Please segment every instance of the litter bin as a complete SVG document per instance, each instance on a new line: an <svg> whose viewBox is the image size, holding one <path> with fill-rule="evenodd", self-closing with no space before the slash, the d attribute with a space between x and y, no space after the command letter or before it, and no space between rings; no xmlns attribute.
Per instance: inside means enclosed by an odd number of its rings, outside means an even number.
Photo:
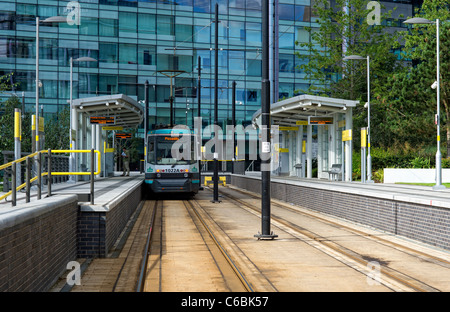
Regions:
<svg viewBox="0 0 450 312"><path fill-rule="evenodd" d="M302 164L295 164L294 167L296 169L296 173L297 177L301 178L302 176Z"/></svg>

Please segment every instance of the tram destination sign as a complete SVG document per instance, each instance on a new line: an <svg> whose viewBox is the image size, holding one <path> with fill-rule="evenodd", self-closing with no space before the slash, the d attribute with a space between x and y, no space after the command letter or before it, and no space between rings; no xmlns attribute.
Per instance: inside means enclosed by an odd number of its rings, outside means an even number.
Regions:
<svg viewBox="0 0 450 312"><path fill-rule="evenodd" d="M90 119L90 123L93 124L112 125L116 124L115 123L115 117L113 116L91 116Z"/></svg>
<svg viewBox="0 0 450 312"><path fill-rule="evenodd" d="M116 138L125 139L130 139L131 137L131 133L116 133L115 136Z"/></svg>
<svg viewBox="0 0 450 312"><path fill-rule="evenodd" d="M311 125L326 125L333 124L333 117L327 117L313 116L309 116L308 119L308 124Z"/></svg>

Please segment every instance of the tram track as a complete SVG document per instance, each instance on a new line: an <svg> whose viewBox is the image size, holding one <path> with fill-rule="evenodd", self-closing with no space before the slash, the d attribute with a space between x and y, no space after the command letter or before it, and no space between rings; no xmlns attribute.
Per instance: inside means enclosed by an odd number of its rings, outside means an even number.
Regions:
<svg viewBox="0 0 450 312"><path fill-rule="evenodd" d="M223 239L219 238L221 234L212 225L213 223L202 210L200 204L192 199L187 200L169 201L159 201L155 208L153 220L150 226L148 239L144 254L145 258L142 262L140 278L138 291L154 292L173 291L179 286L174 283L182 283L187 280L196 278L192 275L201 274L209 274L202 270L208 267L210 272L216 270L220 272L209 279L207 275L200 278L196 286L203 281L214 280L215 285L220 285L218 291L243 292L254 292L254 286L247 279L245 275L228 252L231 248L223 246ZM178 231L180 233L184 231L186 236L193 238L180 241L173 241L170 234ZM209 257L203 251L201 260L195 261L197 249L207 250ZM214 291L206 286L200 291ZM178 223L179 229L174 231L174 222ZM223 282L215 281L219 275ZM207 257L211 263L203 263ZM189 287L180 291L190 291ZM169 209L175 212L164 211ZM192 233L194 228L197 233ZM189 270L183 271L188 266ZM188 283L195 283L191 280ZM201 236L201 241L197 238Z"/></svg>
<svg viewBox="0 0 450 312"><path fill-rule="evenodd" d="M312 246L333 257L348 266L372 278L374 277L373 264L379 265L379 278L373 282L378 282L395 291L409 291L434 292L440 290L420 280L389 266L382 261L375 255L362 254L352 250L331 239L296 224L272 212L271 218L274 225ZM426 261L432 262L445 268L449 268L450 262L444 259L438 258L420 251L398 244L392 242L382 238L373 236L353 228L319 217L320 221L340 229L385 245ZM223 197L235 203L242 208L255 215L260 217L260 207L238 198L221 188L221 193ZM272 207L288 210L293 213L312 218L318 219L318 216L288 206L276 203L272 203ZM233 189L234 191L245 194L246 197L250 196L252 199L261 200L257 195L239 190Z"/></svg>

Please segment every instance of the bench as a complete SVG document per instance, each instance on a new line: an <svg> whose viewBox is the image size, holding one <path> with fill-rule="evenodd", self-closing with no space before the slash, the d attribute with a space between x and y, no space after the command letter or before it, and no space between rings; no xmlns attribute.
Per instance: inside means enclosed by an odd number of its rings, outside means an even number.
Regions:
<svg viewBox="0 0 450 312"><path fill-rule="evenodd" d="M339 179L339 176L342 175L342 164L333 164L331 168L332 169L328 171L330 181L331 180L337 181L335 180Z"/></svg>
<svg viewBox="0 0 450 312"><path fill-rule="evenodd" d="M213 181L211 176L205 176L204 183L205 186L208 186L209 183L213 184ZM223 186L226 186L226 177L219 177L219 182L221 182Z"/></svg>

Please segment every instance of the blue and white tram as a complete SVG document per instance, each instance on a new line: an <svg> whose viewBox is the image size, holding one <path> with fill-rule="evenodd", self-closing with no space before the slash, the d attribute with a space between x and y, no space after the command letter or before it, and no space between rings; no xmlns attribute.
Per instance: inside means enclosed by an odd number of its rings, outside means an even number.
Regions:
<svg viewBox="0 0 450 312"><path fill-rule="evenodd" d="M200 187L199 162L195 156L194 149L196 145L195 135L189 129L166 128L162 129L149 130L147 137L147 153L145 163L145 183L153 193L187 193L196 194ZM173 155L174 151L177 155Z"/></svg>

